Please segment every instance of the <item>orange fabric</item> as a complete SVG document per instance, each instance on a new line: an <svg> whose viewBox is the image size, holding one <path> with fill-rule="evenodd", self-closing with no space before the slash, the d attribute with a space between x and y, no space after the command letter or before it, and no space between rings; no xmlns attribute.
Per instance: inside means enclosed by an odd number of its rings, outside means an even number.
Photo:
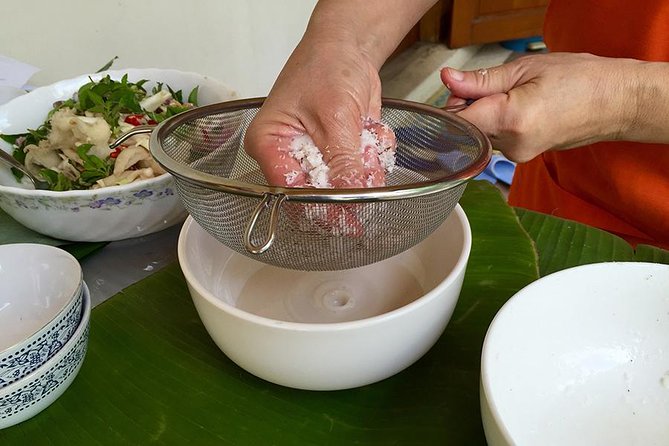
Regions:
<svg viewBox="0 0 669 446"><path fill-rule="evenodd" d="M547 152L524 164L517 166L509 197L510 204L578 221L604 229L622 236L632 243L647 243L669 248L669 145L619 142L602 142L574 150ZM546 14L544 39L550 51L586 52L609 57L624 57L652 61L669 61L669 3L665 0L647 0L640 3L627 0L552 0Z"/></svg>

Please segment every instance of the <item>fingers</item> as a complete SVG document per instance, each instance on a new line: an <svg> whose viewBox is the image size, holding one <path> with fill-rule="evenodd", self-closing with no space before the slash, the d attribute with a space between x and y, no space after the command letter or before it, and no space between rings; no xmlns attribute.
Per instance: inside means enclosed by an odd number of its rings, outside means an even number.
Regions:
<svg viewBox="0 0 669 446"><path fill-rule="evenodd" d="M393 169L395 162L396 138L392 129L383 123L369 119L365 119L363 125L363 134L361 140L363 155L363 162L366 186L369 187L381 187L386 184L385 177L385 172Z"/></svg>
<svg viewBox="0 0 669 446"><path fill-rule="evenodd" d="M505 93L512 89L518 83L520 76L520 72L517 68L517 64L511 63L496 67L471 71L461 71L451 68L443 68L440 73L442 81L455 97L460 98L470 98L475 99L499 93Z"/></svg>
<svg viewBox="0 0 669 446"><path fill-rule="evenodd" d="M503 111L504 104L509 97L505 94L501 93L485 97L478 100L470 105L465 109L458 113L459 116L472 123L480 130L492 139L496 137L500 129L500 116Z"/></svg>
<svg viewBox="0 0 669 446"><path fill-rule="evenodd" d="M256 160L267 182L271 185L293 187L304 187L307 183L307 178L300 165L299 161L290 154L290 145L293 138L299 134L299 130L284 126L275 127L269 123L258 122L257 125L250 126L246 134L244 143L246 152Z"/></svg>
<svg viewBox="0 0 669 446"><path fill-rule="evenodd" d="M290 153L290 149L284 145L282 141L278 141L276 150L268 150L263 153L267 154L259 160L261 166L265 167L263 173L269 184L279 185L289 187L305 187L307 183L307 175L303 171L299 162Z"/></svg>
<svg viewBox="0 0 669 446"><path fill-rule="evenodd" d="M362 130L362 123L358 115L347 112L338 111L323 118L313 130L307 129L307 134L311 135L315 145L320 149L324 161L329 169L330 184L336 188L355 188L364 187L364 166L360 149L360 137Z"/></svg>
<svg viewBox="0 0 669 446"><path fill-rule="evenodd" d="M526 150L527 138L528 114L531 110L525 98L533 86L527 84L522 74L527 71L519 60L496 67L471 71L460 71L450 68L441 69L441 78L451 92L445 106L461 105L466 102L464 98L475 99L468 107L457 113L463 118L470 122L489 137L495 149L503 151L508 158L520 162L526 161L536 154L534 149Z"/></svg>
<svg viewBox="0 0 669 446"><path fill-rule="evenodd" d="M380 187L385 185L385 176L384 171L380 163L377 151L377 146L368 144L363 147L363 161L365 180L365 186L370 187Z"/></svg>
<svg viewBox="0 0 669 446"><path fill-rule="evenodd" d="M452 94L450 94L447 98L444 108L447 111L451 111L450 108L463 106L467 103L467 99L463 98L461 98Z"/></svg>

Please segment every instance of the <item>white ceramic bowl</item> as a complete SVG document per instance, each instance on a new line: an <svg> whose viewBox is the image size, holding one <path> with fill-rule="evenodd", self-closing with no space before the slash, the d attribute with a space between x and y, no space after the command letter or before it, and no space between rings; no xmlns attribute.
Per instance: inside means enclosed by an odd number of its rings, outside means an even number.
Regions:
<svg viewBox="0 0 669 446"><path fill-rule="evenodd" d="M458 206L443 225L419 245L399 255L375 264L349 270L329 272L305 272L272 267L234 252L211 237L191 217L186 221L179 238L178 257L192 297L200 317L213 340L230 359L249 372L268 381L295 388L314 390L331 390L351 388L376 382L396 374L416 361L430 349L445 329L459 296L471 245L470 227L462 209Z"/></svg>
<svg viewBox="0 0 669 446"><path fill-rule="evenodd" d="M78 373L84 360L87 348L88 340L91 303L89 291L84 282L82 287L83 304L81 318L74 333L68 341L52 358L28 375L8 386L0 389L0 429L11 426L33 417L54 402L70 385Z"/></svg>
<svg viewBox="0 0 669 446"><path fill-rule="evenodd" d="M0 85L0 105L4 104L21 95L26 94L26 90L21 89L16 87Z"/></svg>
<svg viewBox="0 0 669 446"><path fill-rule="evenodd" d="M113 241L150 234L184 220L186 213L176 194L174 180L169 174L146 180L94 190L56 192L35 190L27 183L19 185L5 164L0 164L0 207L20 223L40 233L60 239L74 241ZM0 106L0 134L18 134L37 127L42 124L54 102L72 97L79 87L89 81L89 75L94 81L107 74L116 80L126 74L131 82L146 79L153 81L144 85L149 89L157 82L163 82L176 90L181 88L187 95L193 87L199 86L198 96L200 106L236 98L235 92L223 84L209 77L198 74L164 69L127 69L82 76L39 88ZM11 154L11 146L0 140L0 149Z"/></svg>
<svg viewBox="0 0 669 446"><path fill-rule="evenodd" d="M27 375L53 357L70 338L79 323L82 309L82 270L77 260L67 252L59 248L37 244L9 244L0 246L0 389L9 385Z"/></svg>
<svg viewBox="0 0 669 446"><path fill-rule="evenodd" d="M485 339L482 356L481 391L481 409L487 440L490 445L567 445L648 446L669 444L669 283L669 266L649 263L601 263L572 268L549 275L527 286L506 303L493 320Z"/></svg>

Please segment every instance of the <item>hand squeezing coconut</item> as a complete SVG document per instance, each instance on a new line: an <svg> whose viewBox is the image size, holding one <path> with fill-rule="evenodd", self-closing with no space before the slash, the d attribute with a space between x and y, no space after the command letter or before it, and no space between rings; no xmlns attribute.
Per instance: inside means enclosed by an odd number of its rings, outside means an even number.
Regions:
<svg viewBox="0 0 669 446"><path fill-rule="evenodd" d="M366 176L364 186L369 187L376 187L385 185L385 173L390 173L394 169L396 144L394 132L386 124L368 119L363 119L363 129L360 135L359 153L361 154L365 168ZM330 178L330 169L323 159L322 150L317 147L309 135L303 134L294 137L289 146L289 153L291 157L298 161L301 169L300 171L294 170L284 174L286 186L293 186L297 184L298 178L304 178L304 186L308 187L325 188L333 187ZM341 183L355 188L355 184L344 176Z"/></svg>
<svg viewBox="0 0 669 446"><path fill-rule="evenodd" d="M322 134L320 140L335 141L330 145L319 146L303 125L277 125L272 118L265 118L254 123L246 133L245 148L250 155L257 160L268 184L287 187L346 188L381 187L385 185L385 176L393 170L395 163L396 140L393 130L387 125L371 118L360 118L357 124L347 125L342 133L336 132L324 138ZM339 145L335 143L340 135L346 142ZM344 139L342 134L349 133ZM258 115L263 113L262 108Z"/></svg>
<svg viewBox="0 0 669 446"><path fill-rule="evenodd" d="M251 133L247 132L245 144L250 154L256 158L269 184L288 187L343 188L381 187L386 184L386 174L392 172L395 166L396 137L389 125L365 117L360 122L360 131L354 139L358 141L358 146L348 146L347 151L335 146L319 148L303 128L299 129L294 126L281 126L274 129L274 133L263 132L263 127L258 124ZM303 208L305 220L297 224L314 225L329 232L351 236L360 236L363 231L354 205L343 204L339 205L305 204ZM344 152L345 156L335 157ZM358 158L362 163L356 164Z"/></svg>

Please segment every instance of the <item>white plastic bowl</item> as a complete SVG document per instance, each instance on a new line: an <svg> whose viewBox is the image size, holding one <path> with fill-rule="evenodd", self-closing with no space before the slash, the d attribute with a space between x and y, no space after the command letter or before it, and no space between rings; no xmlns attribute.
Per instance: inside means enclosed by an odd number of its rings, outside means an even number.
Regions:
<svg viewBox="0 0 669 446"><path fill-rule="evenodd" d="M443 225L419 245L399 255L375 264L349 270L329 272L303 272L269 266L237 253L219 243L190 218L186 221L179 238L178 257L192 297L200 317L213 340L230 359L249 372L268 381L290 387L312 390L333 390L357 387L383 380L410 366L429 350L444 331L459 297L471 245L470 227L462 209L458 206Z"/></svg>
<svg viewBox="0 0 669 446"><path fill-rule="evenodd" d="M0 389L0 429L11 426L33 417L53 403L70 385L78 373L84 360L87 349L91 306L90 293L84 282L82 286L83 304L81 318L74 333L68 341L52 358L28 375L8 386Z"/></svg>
<svg viewBox="0 0 669 446"><path fill-rule="evenodd" d="M9 385L27 375L53 357L70 338L79 323L82 309L82 270L77 260L67 252L55 247L36 244L9 244L0 246L0 389Z"/></svg>
<svg viewBox="0 0 669 446"><path fill-rule="evenodd" d="M166 228L184 220L186 213L176 193L174 180L169 174L120 186L91 190L62 192L34 190L27 181L19 185L5 164L0 164L0 207L16 220L29 228L46 235L60 239L74 241L113 241L150 234ZM236 93L225 85L209 77L200 74L163 69L127 69L81 76L36 89L5 104L0 107L0 134L18 134L37 127L42 124L54 102L72 97L79 87L89 81L89 77L96 80L108 74L114 79L119 79L126 73L130 81L151 80L144 87L150 89L157 82L162 82L177 90L181 88L186 96L194 86L199 86L198 96L200 105L229 100L236 97ZM11 154L11 146L0 140L0 149Z"/></svg>
<svg viewBox="0 0 669 446"><path fill-rule="evenodd" d="M481 409L486 436L490 446L509 445L565 445L648 446L669 444L669 283L669 265L645 263L601 263L572 268L549 275L525 287L506 303L493 320L485 339L482 356L481 391Z"/></svg>

